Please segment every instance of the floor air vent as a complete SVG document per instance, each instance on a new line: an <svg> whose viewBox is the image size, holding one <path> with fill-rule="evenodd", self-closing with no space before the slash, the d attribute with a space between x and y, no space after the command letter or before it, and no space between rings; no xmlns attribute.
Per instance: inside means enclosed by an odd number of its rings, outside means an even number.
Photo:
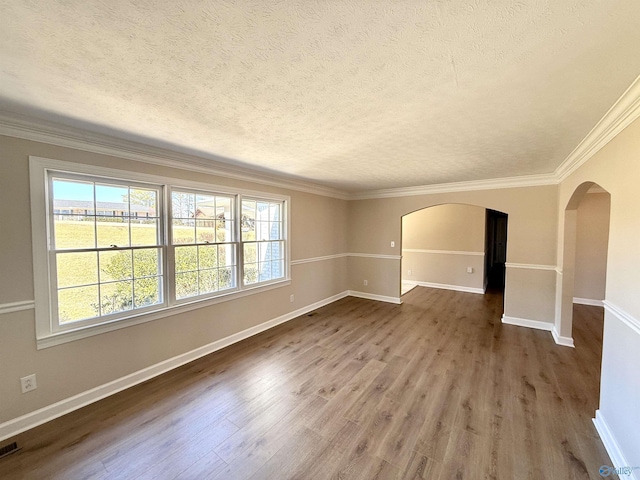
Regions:
<svg viewBox="0 0 640 480"><path fill-rule="evenodd" d="M17 443L18 442L13 442L0 448L0 458L1 458L15 452L19 450Z"/></svg>

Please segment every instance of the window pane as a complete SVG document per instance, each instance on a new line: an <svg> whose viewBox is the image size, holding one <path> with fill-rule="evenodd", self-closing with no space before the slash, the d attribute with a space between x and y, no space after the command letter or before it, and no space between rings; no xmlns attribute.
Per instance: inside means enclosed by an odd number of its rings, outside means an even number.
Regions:
<svg viewBox="0 0 640 480"><path fill-rule="evenodd" d="M271 278L274 279L283 278L284 276L284 261L280 260L281 261L277 261L271 262Z"/></svg>
<svg viewBox="0 0 640 480"><path fill-rule="evenodd" d="M257 243L245 243L243 246L244 264L257 262Z"/></svg>
<svg viewBox="0 0 640 480"><path fill-rule="evenodd" d="M130 226L131 228L131 242L132 246L158 245L158 238L159 220L155 219L138 218L132 218Z"/></svg>
<svg viewBox="0 0 640 480"><path fill-rule="evenodd" d="M113 217L97 217L97 244L99 248L109 247L115 245L119 247L125 247L129 246L129 228L128 217L123 218Z"/></svg>
<svg viewBox="0 0 640 480"><path fill-rule="evenodd" d="M132 279L133 275L132 254L131 250L127 250L123 251L103 251L99 253L100 263L100 281L103 282Z"/></svg>
<svg viewBox="0 0 640 480"><path fill-rule="evenodd" d="M199 272L199 294L204 294L213 292L218 290L218 272L216 268L211 270L204 270Z"/></svg>
<svg viewBox="0 0 640 480"><path fill-rule="evenodd" d="M215 220L216 213L215 202L215 197L210 195L204 195L200 194L196 195L196 199L195 218L202 219L206 219Z"/></svg>
<svg viewBox="0 0 640 480"><path fill-rule="evenodd" d="M91 204L89 208L93 208L94 194L94 185L92 182L88 182L68 180L54 178L52 182L53 186L53 196L54 200L64 201L88 202ZM56 202L54 201L54 209L56 206Z"/></svg>
<svg viewBox="0 0 640 480"><path fill-rule="evenodd" d="M129 191L128 187L112 185L104 185L96 184L95 188L96 204L96 215L100 216L115 217L129 217L129 204L128 199L129 195Z"/></svg>
<svg viewBox="0 0 640 480"><path fill-rule="evenodd" d="M59 323L63 324L75 321L82 320L99 316L99 312L98 285L64 289L58 291L58 315Z"/></svg>
<svg viewBox="0 0 640 480"><path fill-rule="evenodd" d="M200 269L215 268L218 266L217 261L218 256L217 249L217 245L209 245L205 246L198 246L198 253L199 267Z"/></svg>
<svg viewBox="0 0 640 480"><path fill-rule="evenodd" d="M282 259L284 258L284 242L268 242L268 249L267 254L264 260L270 260L270 261Z"/></svg>
<svg viewBox="0 0 640 480"><path fill-rule="evenodd" d="M249 200L242 200L242 217L241 221L242 239L244 241L250 241L255 240L256 206L256 202Z"/></svg>
<svg viewBox="0 0 640 480"><path fill-rule="evenodd" d="M174 219L172 232L173 236L173 244L191 244L195 243L195 220L189 219Z"/></svg>
<svg viewBox="0 0 640 480"><path fill-rule="evenodd" d="M77 215L73 216L67 215L54 214L55 246L56 249L68 249L91 248L95 248L95 217L89 216L81 216Z"/></svg>
<svg viewBox="0 0 640 480"><path fill-rule="evenodd" d="M153 217L157 217L157 198L158 194L157 191L153 190L137 188L130 188L128 198L130 205L130 213L132 217L144 218Z"/></svg>
<svg viewBox="0 0 640 480"><path fill-rule="evenodd" d="M263 282L263 281L267 281L271 279L271 262L261 262L258 266L258 281Z"/></svg>
<svg viewBox="0 0 640 480"><path fill-rule="evenodd" d="M276 203L270 203L269 206L269 220L272 221L277 222L281 220L281 210L282 204Z"/></svg>
<svg viewBox="0 0 640 480"><path fill-rule="evenodd" d="M191 219L195 217L195 195L193 194L173 191L172 194L172 214L173 218Z"/></svg>
<svg viewBox="0 0 640 480"><path fill-rule="evenodd" d="M257 261L261 262L265 260L266 258L267 253L268 249L268 244L264 242L261 242L257 244L257 250L258 254Z"/></svg>
<svg viewBox="0 0 640 480"><path fill-rule="evenodd" d="M133 291L132 293L133 281L126 281L116 282L101 284L100 290L102 315L105 315L133 309Z"/></svg>
<svg viewBox="0 0 640 480"><path fill-rule="evenodd" d="M134 306L137 308L161 303L161 283L158 277L138 279L134 280Z"/></svg>
<svg viewBox="0 0 640 480"><path fill-rule="evenodd" d="M272 240L280 240L282 237L282 223L280 222L270 222L269 231L269 239Z"/></svg>
<svg viewBox="0 0 640 480"><path fill-rule="evenodd" d="M233 288L235 287L234 272L233 268L222 268L218 270L219 290L223 290Z"/></svg>
<svg viewBox="0 0 640 480"><path fill-rule="evenodd" d="M197 246L189 246L187 247L176 247L175 252L175 268L176 272L181 272L192 271L197 270Z"/></svg>
<svg viewBox="0 0 640 480"><path fill-rule="evenodd" d="M218 265L228 267L236 265L235 245L218 245Z"/></svg>
<svg viewBox="0 0 640 480"><path fill-rule="evenodd" d="M249 264L245 263L244 268L244 284L246 285L253 284L258 282L258 269L257 264L253 263L254 264Z"/></svg>
<svg viewBox="0 0 640 480"><path fill-rule="evenodd" d="M216 234L217 242L229 242L233 241L234 222L231 220L217 220L216 223Z"/></svg>
<svg viewBox="0 0 640 480"><path fill-rule="evenodd" d="M149 249L133 250L133 272L135 278L154 276L160 275L162 272L161 264L159 256L159 249Z"/></svg>
<svg viewBox="0 0 640 480"><path fill-rule="evenodd" d="M96 252L84 252L80 253L59 253L56 255L57 267L57 282L59 288L92 284L98 284L98 264Z"/></svg>
<svg viewBox="0 0 640 480"><path fill-rule="evenodd" d="M176 280L175 284L176 290L176 298L179 299L190 297L198 295L198 272L187 272L185 273L180 273L176 274Z"/></svg>
<svg viewBox="0 0 640 480"><path fill-rule="evenodd" d="M197 243L216 243L216 239L215 220L206 220L196 219L196 235Z"/></svg>
<svg viewBox="0 0 640 480"><path fill-rule="evenodd" d="M233 198L229 197L216 197L216 218L220 220L233 220L232 209L233 202Z"/></svg>

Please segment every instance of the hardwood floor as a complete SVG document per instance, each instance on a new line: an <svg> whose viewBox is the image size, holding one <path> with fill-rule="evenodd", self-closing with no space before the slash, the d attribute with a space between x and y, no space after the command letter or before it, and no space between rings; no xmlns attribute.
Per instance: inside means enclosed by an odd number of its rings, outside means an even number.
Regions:
<svg viewBox="0 0 640 480"><path fill-rule="evenodd" d="M401 306L349 297L20 435L17 440L23 450L0 460L1 479L331 479L568 479L599 478L599 466L611 463L591 421L598 404L603 311L597 307L575 306L575 349L555 346L550 333L501 324L502 297L496 294L480 295L418 287L405 295Z"/></svg>

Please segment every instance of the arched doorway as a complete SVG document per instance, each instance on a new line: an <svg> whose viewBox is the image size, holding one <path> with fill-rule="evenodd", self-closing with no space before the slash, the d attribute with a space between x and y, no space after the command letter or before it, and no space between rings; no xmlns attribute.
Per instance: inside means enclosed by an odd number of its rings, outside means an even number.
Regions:
<svg viewBox="0 0 640 480"><path fill-rule="evenodd" d="M507 214L475 205L449 203L431 206L408 213L402 217L402 227L401 244L402 250L401 273L401 293L405 294L416 286L420 286L483 294L489 285L503 293L507 242Z"/></svg>
<svg viewBox="0 0 640 480"><path fill-rule="evenodd" d="M559 313L556 323L556 342L568 346L573 346L573 325L574 303L601 306L605 297L606 279L606 261L608 242L610 199L609 193L594 182L586 182L577 187L564 209L564 221L561 274L561 291Z"/></svg>

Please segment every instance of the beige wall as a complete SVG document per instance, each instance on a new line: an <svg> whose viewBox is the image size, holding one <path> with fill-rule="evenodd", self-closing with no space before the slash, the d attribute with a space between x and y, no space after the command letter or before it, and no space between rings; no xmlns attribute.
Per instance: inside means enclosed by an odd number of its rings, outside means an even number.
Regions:
<svg viewBox="0 0 640 480"><path fill-rule="evenodd" d="M574 297L591 300L604 300L605 296L607 253L609 233L610 194L606 193L588 193L582 199L577 210L576 248L575 258Z"/></svg>
<svg viewBox="0 0 640 480"><path fill-rule="evenodd" d="M132 373L347 290L347 257L293 265L290 285L173 316L40 350L36 349L33 309L0 315L0 414L1 423ZM293 260L347 253L347 201L148 164L7 137L0 137L0 203L3 207L2 214L0 261L0 305L34 299L33 287L28 160L29 155L149 173L181 179L283 194L291 196L291 255ZM19 378L32 373L37 374L38 389L21 395ZM288 297L295 294L295 302L291 304Z"/></svg>
<svg viewBox="0 0 640 480"><path fill-rule="evenodd" d="M613 139L560 184L559 213L558 264L564 266L557 282L561 289L557 296L563 300L563 309L569 308L573 291L563 291L566 260L563 251L565 240L565 209L577 190L588 188L593 181L611 194L609 239L608 243L604 334L600 392L599 418L609 429L628 465L640 465L640 431L637 427L640 423L640 378L638 369L640 364L640 266L640 162L640 120L636 120ZM564 335L571 335L571 321L566 321L566 311L556 319L556 328Z"/></svg>
<svg viewBox="0 0 640 480"><path fill-rule="evenodd" d="M402 217L402 281L444 285L482 290L484 286L484 261L486 210L476 206L456 204L446 204L423 209ZM473 273L467 273L467 267L473 268Z"/></svg>
<svg viewBox="0 0 640 480"><path fill-rule="evenodd" d="M507 250L507 262L519 265L507 268L505 295L505 315L550 323L554 322L555 288L555 275L551 274L556 264L557 212L558 205L557 185L545 186L430 194L391 198L360 200L349 202L349 252L385 255L400 255L399 243L402 216L427 207L449 203L473 205L503 212L509 214ZM376 280L376 293L392 297L400 297L399 271L401 267L399 259L386 261L380 265L380 278ZM350 289L371 292L361 284L367 264L382 260L364 258L350 272ZM397 243L395 248L389 247L392 239ZM540 270L540 266L551 270Z"/></svg>

